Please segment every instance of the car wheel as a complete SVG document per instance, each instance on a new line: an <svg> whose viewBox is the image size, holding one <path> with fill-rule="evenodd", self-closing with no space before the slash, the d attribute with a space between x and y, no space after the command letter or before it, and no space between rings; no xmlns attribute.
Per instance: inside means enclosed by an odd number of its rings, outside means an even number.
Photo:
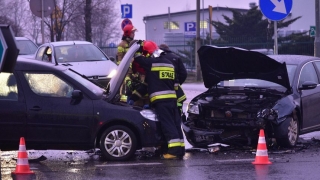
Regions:
<svg viewBox="0 0 320 180"><path fill-rule="evenodd" d="M298 121L294 118L292 117L288 117L282 124L284 131L283 133L285 134L284 137L278 138L276 138L277 142L278 145L284 147L291 148L295 146L298 140L299 132L299 125Z"/></svg>
<svg viewBox="0 0 320 180"><path fill-rule="evenodd" d="M136 150L137 146L137 139L135 134L128 128L124 126L120 125L116 125L116 126L109 127L109 128L105 130L101 137L100 142L100 149L102 153L103 157L104 157L108 160L118 161L122 161L130 159L134 154Z"/></svg>

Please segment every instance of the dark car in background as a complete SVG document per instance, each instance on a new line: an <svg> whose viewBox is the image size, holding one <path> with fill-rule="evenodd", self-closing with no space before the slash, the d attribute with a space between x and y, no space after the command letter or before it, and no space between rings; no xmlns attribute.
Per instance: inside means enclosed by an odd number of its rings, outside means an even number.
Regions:
<svg viewBox="0 0 320 180"><path fill-rule="evenodd" d="M188 141L195 147L205 147L213 143L221 142L234 143L241 143L245 145L256 145L260 129L264 129L266 134L267 144L271 139L275 139L277 144L282 147L294 147L298 140L298 135L314 131L320 130L320 113L319 109L320 105L320 58L316 57L295 55L265 55L258 52L231 47L202 46L198 51L202 72L204 84L208 90L200 94L190 101L188 108L188 118L183 120L182 126Z"/></svg>
<svg viewBox="0 0 320 180"><path fill-rule="evenodd" d="M116 72L117 65L98 47L90 42L84 41L61 41L57 42L44 43L40 46L34 55L34 59L42 61L49 62L53 64L67 66L86 76L90 80L98 83L106 87L111 78Z"/></svg>
<svg viewBox="0 0 320 180"><path fill-rule="evenodd" d="M125 103L120 102L119 90L125 77L134 53L141 46L134 44L123 59L118 67L118 73L112 79L108 87L98 86L73 69L73 66L58 65L19 57L16 63L15 68L13 73L0 73L0 148L2 151L9 150L17 150L20 137L25 137L27 149L44 150L49 149L72 150L86 150L99 148L103 156L108 160L127 160L133 156L137 150L144 148L157 147L162 144L158 131L159 125L157 120L153 111L135 106L130 106Z"/></svg>
<svg viewBox="0 0 320 180"><path fill-rule="evenodd" d="M31 40L31 39L24 37L15 37L15 38L17 45L17 46L19 50L19 55L22 56L28 57L32 57L37 50L38 49L38 45Z"/></svg>

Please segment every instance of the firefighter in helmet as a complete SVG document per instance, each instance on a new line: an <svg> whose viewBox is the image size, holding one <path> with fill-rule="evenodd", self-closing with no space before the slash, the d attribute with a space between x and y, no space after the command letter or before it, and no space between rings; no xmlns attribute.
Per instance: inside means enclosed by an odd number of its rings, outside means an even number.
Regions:
<svg viewBox="0 0 320 180"><path fill-rule="evenodd" d="M135 33L137 30L132 24L128 24L124 26L123 31L122 41L120 43L117 48L117 64L119 65L124 56L128 50L129 48L129 43L134 39ZM123 84L120 89L121 101L126 102L127 102L128 95L129 96L130 96L132 92L129 89L127 84L131 84L130 77L132 74L132 69L130 65L127 75Z"/></svg>
<svg viewBox="0 0 320 180"><path fill-rule="evenodd" d="M181 158L184 154L184 140L180 122L181 122L177 106L177 98L174 86L175 84L175 75L174 66L170 60L166 59L162 53L163 53L153 41L143 41L143 47L138 50L139 52L135 54L134 62L138 63L145 70L146 74L146 82L148 85L147 91L149 96L150 106L154 109L158 119L160 121L162 132L165 138L168 145L168 149L166 153L162 155L162 159L177 159Z"/></svg>

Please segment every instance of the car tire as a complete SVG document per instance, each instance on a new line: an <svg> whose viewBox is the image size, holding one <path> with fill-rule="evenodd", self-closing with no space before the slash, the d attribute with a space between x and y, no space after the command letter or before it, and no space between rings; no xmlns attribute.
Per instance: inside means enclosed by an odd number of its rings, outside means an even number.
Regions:
<svg viewBox="0 0 320 180"><path fill-rule="evenodd" d="M137 138L135 134L128 127L120 125L115 125L105 130L101 137L100 142L100 149L102 153L102 156L108 160L115 161L124 161L129 159L132 158L137 148Z"/></svg>
<svg viewBox="0 0 320 180"><path fill-rule="evenodd" d="M281 130L282 129L284 136L282 137L276 137L277 144L282 147L291 148L295 146L298 140L299 136L299 123L296 119L291 116L290 116L286 118L286 120L279 126L283 126L277 130Z"/></svg>

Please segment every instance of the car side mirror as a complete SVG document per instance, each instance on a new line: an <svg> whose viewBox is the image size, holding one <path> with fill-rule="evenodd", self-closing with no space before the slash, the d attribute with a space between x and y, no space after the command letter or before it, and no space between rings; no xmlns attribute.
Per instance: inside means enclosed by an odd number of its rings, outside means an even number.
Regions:
<svg viewBox="0 0 320 180"><path fill-rule="evenodd" d="M112 57L109 57L111 61L115 62L115 58L111 56Z"/></svg>
<svg viewBox="0 0 320 180"><path fill-rule="evenodd" d="M79 104L83 96L82 92L79 90L73 90L72 94L71 98L72 97L70 104L74 105Z"/></svg>
<svg viewBox="0 0 320 180"><path fill-rule="evenodd" d="M79 90L73 90L72 95L72 99L81 99L82 97L82 92Z"/></svg>
<svg viewBox="0 0 320 180"><path fill-rule="evenodd" d="M305 90L312 89L316 88L318 84L314 82L310 81L306 81L304 82L303 82L301 87L299 87L299 90Z"/></svg>

